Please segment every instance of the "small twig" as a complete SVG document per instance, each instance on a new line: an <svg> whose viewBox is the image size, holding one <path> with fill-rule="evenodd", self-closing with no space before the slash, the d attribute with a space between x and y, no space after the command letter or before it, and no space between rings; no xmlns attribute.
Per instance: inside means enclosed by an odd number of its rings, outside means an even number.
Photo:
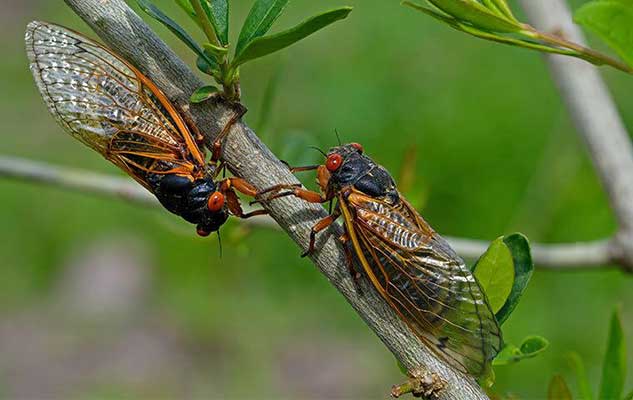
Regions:
<svg viewBox="0 0 633 400"><path fill-rule="evenodd" d="M110 197L114 197L145 206L149 205L161 207L156 198L138 184L128 178L118 177L38 162L15 157L0 156L0 177L6 177L31 182L36 182L57 187ZM533 258L538 267L552 269L589 268L617 263L617 253L615 253L613 240L604 240L600 241L575 243L569 244L531 244ZM473 260L478 258L485 252L489 245L489 241L450 237L446 238L459 255L467 259ZM279 229L278 225L271 219L267 217L258 217L243 221L252 226ZM252 210L244 204L246 213Z"/></svg>
<svg viewBox="0 0 633 400"><path fill-rule="evenodd" d="M51 165L46 163L41 163L10 156L0 156L0 176L4 177L28 181L33 181L48 185L75 190L82 192L118 198L142 205L160 205L156 198L141 186L130 179L115 177L108 175Z"/></svg>
<svg viewBox="0 0 633 400"><path fill-rule="evenodd" d="M16 157L0 156L0 177L14 179L29 182L35 182L58 188L69 189L79 192L121 199L144 207L150 206L162 209L161 205L155 197L140 185L129 178L112 176L73 168L63 167L41 162L36 162ZM278 225L270 217L263 216L244 220L246 224L252 226L278 229ZM241 206L247 214L254 209L246 205Z"/></svg>

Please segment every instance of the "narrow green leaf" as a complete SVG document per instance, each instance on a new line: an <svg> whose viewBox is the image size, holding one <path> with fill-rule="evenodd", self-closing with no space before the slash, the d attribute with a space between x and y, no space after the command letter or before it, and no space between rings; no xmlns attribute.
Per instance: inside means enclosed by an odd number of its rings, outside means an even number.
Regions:
<svg viewBox="0 0 633 400"><path fill-rule="evenodd" d="M482 4L491 12L496 15L502 18L505 18L505 16L497 6L493 0L481 0Z"/></svg>
<svg viewBox="0 0 633 400"><path fill-rule="evenodd" d="M328 11L310 18L290 29L269 36L261 37L253 40L240 52L236 56L233 62L234 67L242 64L250 60L258 58L285 48L321 29L339 20L346 18L353 8L350 7L344 7L334 10Z"/></svg>
<svg viewBox="0 0 633 400"><path fill-rule="evenodd" d="M490 10L493 13L503 19L508 19L514 22L518 22L511 11L508 5L506 0L481 0L484 6Z"/></svg>
<svg viewBox="0 0 633 400"><path fill-rule="evenodd" d="M195 12L189 0L176 0L176 2L183 11L188 14L190 18L192 18L198 25L199 21Z"/></svg>
<svg viewBox="0 0 633 400"><path fill-rule="evenodd" d="M194 91L190 98L190 103L199 103L211 98L214 94L218 92L218 88L214 86L209 85L200 87Z"/></svg>
<svg viewBox="0 0 633 400"><path fill-rule="evenodd" d="M633 66L633 2L622 0L595 0L585 4L577 10L574 16L574 21L594 32L619 54L622 59L631 66Z"/></svg>
<svg viewBox="0 0 633 400"><path fill-rule="evenodd" d="M436 7L446 13L461 21L468 22L474 26L488 31L497 32L518 32L524 29L521 24L502 16L496 15L480 3L472 0L426 0Z"/></svg>
<svg viewBox="0 0 633 400"><path fill-rule="evenodd" d="M182 41L209 65L214 65L218 63L214 60L212 60L186 31L148 0L136 0L140 8L150 16L160 22L179 38Z"/></svg>
<svg viewBox="0 0 633 400"><path fill-rule="evenodd" d="M516 18L513 14L507 2L507 0L491 0L504 15L508 18L515 22L518 22Z"/></svg>
<svg viewBox="0 0 633 400"><path fill-rule="evenodd" d="M266 34L276 20L281 14L288 3L288 0L256 0L251 9L244 23L239 36L235 54L239 54L246 46L255 39Z"/></svg>
<svg viewBox="0 0 633 400"><path fill-rule="evenodd" d="M491 308L495 313L502 308L511 292L514 280L514 266L511 252L503 241L502 236L491 243L488 249L480 258L477 262L474 270L474 274L485 293Z"/></svg>
<svg viewBox="0 0 633 400"><path fill-rule="evenodd" d="M573 399L570 391L562 376L558 375L555 375L550 382L548 390L548 400L571 400Z"/></svg>
<svg viewBox="0 0 633 400"><path fill-rule="evenodd" d="M568 359L572 366L575 372L576 376L578 389L580 393L580 397L584 400L592 400L593 398L592 390L590 385L588 376L587 376L583 361L578 353L573 352L568 355Z"/></svg>
<svg viewBox="0 0 633 400"><path fill-rule="evenodd" d="M202 7L213 26L219 41L224 46L228 46L229 24L229 5L228 0L202 0L201 3Z"/></svg>
<svg viewBox="0 0 633 400"><path fill-rule="evenodd" d="M518 303L530 280L534 268L528 241L526 237L519 233L515 233L504 237L503 242L508 248L512 256L514 269L514 279L511 292L502 307L495 315L500 325L511 315Z"/></svg>
<svg viewBox="0 0 633 400"><path fill-rule="evenodd" d="M461 30L459 27L459 21L449 15L443 13L420 5L407 0L404 0L401 4L409 7L416 10L424 13L440 21L449 25L455 29Z"/></svg>
<svg viewBox="0 0 633 400"><path fill-rule="evenodd" d="M601 385L599 398L602 400L620 400L624 387L624 383L626 375L626 357L625 340L620 319L619 310L616 309L613 313L610 324L609 337L603 365Z"/></svg>

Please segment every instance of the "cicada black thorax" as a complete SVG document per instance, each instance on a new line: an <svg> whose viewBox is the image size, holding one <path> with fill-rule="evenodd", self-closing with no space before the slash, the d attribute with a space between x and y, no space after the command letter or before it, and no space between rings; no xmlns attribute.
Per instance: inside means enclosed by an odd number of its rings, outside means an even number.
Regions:
<svg viewBox="0 0 633 400"><path fill-rule="evenodd" d="M331 173L328 185L328 189L338 193L345 188L351 187L373 198L382 199L390 204L395 205L399 202L399 197L394 180L386 169L376 163L370 158L365 155L353 144L343 145L330 150L330 154L336 153L342 157L342 165Z"/></svg>

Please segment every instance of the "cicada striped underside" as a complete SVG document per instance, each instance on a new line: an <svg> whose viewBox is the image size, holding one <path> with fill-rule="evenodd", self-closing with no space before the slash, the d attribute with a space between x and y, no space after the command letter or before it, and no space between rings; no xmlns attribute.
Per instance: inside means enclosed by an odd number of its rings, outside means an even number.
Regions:
<svg viewBox="0 0 633 400"><path fill-rule="evenodd" d="M359 265L379 293L416 335L440 356L460 371L475 376L485 375L491 362L502 346L501 331L484 293L471 272L443 238L434 231L398 191L393 179L387 171L364 154L361 144L353 143L332 148L327 154L324 165L294 168L298 170L316 169L321 193L313 192L294 185L277 185L259 193L257 199L271 199L292 195L310 202L321 203L335 200L336 204L331 214L312 227L309 247L304 256L314 250L315 236L342 215L344 221L345 233L342 238L351 263Z"/></svg>
<svg viewBox="0 0 633 400"><path fill-rule="evenodd" d="M157 197L161 204L169 211L196 225L198 234L205 236L219 229L231 214L242 218L265 213L262 209L245 214L242 210L235 190L251 196L256 194L255 188L242 179L228 178L216 182L217 175L222 170L218 150L222 140L229 130L230 122L218 136L211 159L208 163L204 152L198 144L203 139L193 125L188 125L183 117L156 85L128 62L105 47L71 30L52 24L34 21L28 25L25 36L26 48L31 70L39 90L50 112L66 132L86 145L123 170ZM232 122L240 118L238 112Z"/></svg>

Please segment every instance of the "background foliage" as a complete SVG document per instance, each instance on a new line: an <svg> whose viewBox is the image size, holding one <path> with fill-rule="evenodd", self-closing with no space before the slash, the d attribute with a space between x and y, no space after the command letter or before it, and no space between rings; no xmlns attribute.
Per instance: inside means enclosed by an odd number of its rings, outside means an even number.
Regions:
<svg viewBox="0 0 633 400"><path fill-rule="evenodd" d="M239 399L258 393L261 397L306 398L335 397L380 398L402 377L391 356L342 299L281 232L251 228L232 221L224 232L224 255L220 260L216 241L196 238L190 228L170 215L106 199L2 180L0 184L0 294L0 394L28 394L37 381L43 390L73 397L201 396L207 394ZM394 2L314 2L298 0L291 3L276 26L288 27L321 10L347 4L356 7L349 18L278 54L248 63L241 68L243 102L250 108L246 119L279 156L295 165L320 160L306 145L330 146L335 143L334 127L345 140L362 142L367 152L398 176L403 164L414 165L414 179L406 194L440 233L492 240L502 234L521 230L534 242L589 240L609 235L615 227L606 199L583 148L568 119L539 54L469 38ZM545 397L551 377L559 372L578 394L567 354L573 350L580 355L594 387L598 387L613 304L620 303L624 336L633 332L633 294L631 278L616 271L558 273L537 268L516 312L503 324L507 340L519 344L528 334L541 334L551 342L548 350L537 358L497 369L497 389L527 398ZM6 54L0 64L2 96L0 118L3 122L1 153L115 174L120 172L64 134L46 111L29 74L22 39L26 23L33 19L51 20L92 35L87 27L59 2L11 0L0 17L0 43ZM72 297L73 289L93 298L106 278L99 274L82 275L113 253L123 269L121 282L131 282L130 270L146 275L141 294L112 313L98 307L87 312L84 297ZM629 127L633 127L633 80L623 73L602 69ZM156 23L145 18L189 63L194 64L192 53ZM194 33L192 24L173 2L164 0L155 3ZM231 12L232 27L246 16L251 2L236 1ZM140 354L122 365L116 349L123 353ZM270 117L261 121L261 111L270 108ZM575 0L571 4L575 9L586 2ZM593 47L607 51L596 39ZM633 385L630 372L625 387ZM229 39L237 40L236 28Z"/></svg>

